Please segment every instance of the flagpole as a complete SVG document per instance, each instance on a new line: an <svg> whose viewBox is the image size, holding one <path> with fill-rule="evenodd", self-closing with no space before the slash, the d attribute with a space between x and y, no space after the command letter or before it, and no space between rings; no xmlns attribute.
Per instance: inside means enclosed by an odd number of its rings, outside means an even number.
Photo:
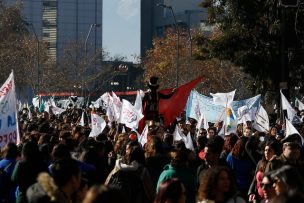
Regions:
<svg viewBox="0 0 304 203"><path fill-rule="evenodd" d="M227 120L227 110L228 96L227 98L225 108L226 118ZM226 128L227 122L225 126L224 124L224 137L226 134ZM225 122L222 123L225 124Z"/></svg>

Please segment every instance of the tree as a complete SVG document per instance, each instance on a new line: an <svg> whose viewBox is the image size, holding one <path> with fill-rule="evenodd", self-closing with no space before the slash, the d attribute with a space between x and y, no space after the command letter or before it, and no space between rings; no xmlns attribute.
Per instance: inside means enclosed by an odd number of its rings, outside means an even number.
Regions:
<svg viewBox="0 0 304 203"><path fill-rule="evenodd" d="M228 61L215 58L203 59L198 41L203 34L197 30L192 31L191 35L192 43L192 53L190 57L190 47L189 34L183 30L180 35L179 60L179 76L180 80L179 85L184 84L201 75L203 76L203 81L201 85L197 87L197 90L207 95L211 92L220 92L231 91L238 88L237 95L240 99L251 95L250 88L252 85L252 78L247 74L246 74L237 67ZM174 31L169 29L163 38L153 38L153 48L147 51L146 56L142 60L142 65L145 69L144 80L147 82L151 76L158 76L160 79L160 86L163 88L167 88L174 87L176 83L175 70L176 72L176 35Z"/></svg>
<svg viewBox="0 0 304 203"><path fill-rule="evenodd" d="M23 52L22 47L21 40L22 42L23 37L27 32L26 25L21 16L20 11L20 5L18 4L11 6L7 7L4 1L0 0L0 60L0 81L5 81L13 68L15 71L15 81L19 84L24 84L24 75L20 68L23 64L21 58Z"/></svg>
<svg viewBox="0 0 304 203"><path fill-rule="evenodd" d="M296 56L303 52L303 35L304 21L300 19L303 17L303 8L289 8L281 7L278 0L268 0L264 1L258 0L239 1L231 0L206 0L200 5L208 9L208 22L215 27L215 32L212 37L208 38L202 35L200 41L205 43L200 44L202 55L207 56L211 58L216 57L224 60L228 60L240 67L242 67L256 79L256 83L263 84L264 89L277 90L279 86L279 82L289 78L288 71L282 73L282 60L288 60L288 66L291 73L298 71L303 64L304 60L296 60L292 61L292 56ZM304 75L303 67L301 72L293 75ZM282 47L282 39L286 48ZM205 48L208 43L208 49Z"/></svg>

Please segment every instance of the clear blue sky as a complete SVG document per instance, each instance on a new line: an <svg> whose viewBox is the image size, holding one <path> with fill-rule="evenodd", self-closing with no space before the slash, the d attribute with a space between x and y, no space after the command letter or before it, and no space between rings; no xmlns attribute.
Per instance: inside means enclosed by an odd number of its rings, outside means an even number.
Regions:
<svg viewBox="0 0 304 203"><path fill-rule="evenodd" d="M103 0L103 27L102 25L103 33L103 49L107 52L109 52L111 57L118 56L126 56L128 61L134 61L134 57L131 55L135 55L139 56L140 52L140 0Z"/></svg>

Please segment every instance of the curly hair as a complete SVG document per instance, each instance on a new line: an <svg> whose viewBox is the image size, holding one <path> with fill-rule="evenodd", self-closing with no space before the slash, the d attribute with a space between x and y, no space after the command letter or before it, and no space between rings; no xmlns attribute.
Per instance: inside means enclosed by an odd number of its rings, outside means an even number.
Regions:
<svg viewBox="0 0 304 203"><path fill-rule="evenodd" d="M226 198L227 199L233 196L237 193L237 189L236 185L235 180L229 168L221 166L217 166L213 168L210 168L205 172L201 178L200 183L200 185L198 191L198 200L201 201L205 199L215 200L215 197L213 192L217 184L221 172L224 171L228 174L230 182L230 184L229 191L225 194Z"/></svg>

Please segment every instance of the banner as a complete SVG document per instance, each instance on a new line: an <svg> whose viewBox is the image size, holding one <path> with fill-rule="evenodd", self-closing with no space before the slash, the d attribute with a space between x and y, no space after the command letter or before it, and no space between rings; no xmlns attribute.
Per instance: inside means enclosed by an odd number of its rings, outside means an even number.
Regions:
<svg viewBox="0 0 304 203"><path fill-rule="evenodd" d="M17 143L17 137L19 134L17 129L17 125L18 123L16 118L17 116L17 108L16 110L17 102L16 104L15 86L13 72L12 72L6 81L2 86L0 89L0 148L1 148L6 144L11 142L16 143Z"/></svg>
<svg viewBox="0 0 304 203"><path fill-rule="evenodd" d="M203 112L207 121L210 122L214 123L225 119L225 107L218 105L214 104L212 98L201 94L194 90L191 92L187 102L186 110L187 116L193 118L199 121L200 115ZM248 112L252 120L256 119L255 118L255 115L260 105L261 97L261 95L256 95L256 96L248 99L237 101L233 101L232 104L232 109L234 113L236 113L237 120L238 119L242 118L241 117L238 113L238 108L242 107L243 106L247 106L249 112Z"/></svg>

